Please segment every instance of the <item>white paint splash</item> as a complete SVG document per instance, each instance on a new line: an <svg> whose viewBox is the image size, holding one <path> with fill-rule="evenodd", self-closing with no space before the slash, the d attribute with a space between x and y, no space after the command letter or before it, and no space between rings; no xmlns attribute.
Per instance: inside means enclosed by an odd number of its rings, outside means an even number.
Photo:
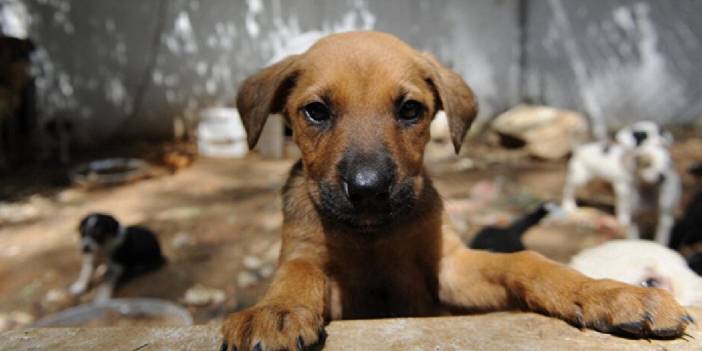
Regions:
<svg viewBox="0 0 702 351"><path fill-rule="evenodd" d="M594 94L591 87L588 83L588 73L583 56L581 54L576 42L574 33L560 0L550 0L549 3L554 15L553 19L554 29L561 33L559 35L566 37L561 40L575 75L576 84L581 88L581 92L583 103L587 113L590 117L591 127L591 132L595 138L601 140L606 138L607 133L602 108Z"/></svg>
<svg viewBox="0 0 702 351"><path fill-rule="evenodd" d="M658 33L650 15L650 9L648 3L638 3L629 8L622 6L613 11L613 21L628 34L629 40L634 40L634 54L621 62L610 62L608 68L596 71L587 83L587 88L592 92L604 111L611 111L612 115L608 117L625 123L643 119L654 119L661 123L665 123L667 118L675 118L670 112L678 110L686 105L685 89L680 81L670 72L664 55L658 48ZM655 102L665 100L665 104Z"/></svg>
<svg viewBox="0 0 702 351"><path fill-rule="evenodd" d="M127 90L124 85L121 79L117 77L113 77L107 81L105 87L105 91L106 99L111 103L117 106L121 106L125 101L127 97Z"/></svg>
<svg viewBox="0 0 702 351"><path fill-rule="evenodd" d="M24 39L28 38L28 29L31 22L31 18L24 3L22 1L10 0L0 1L0 32L6 36Z"/></svg>
<svg viewBox="0 0 702 351"><path fill-rule="evenodd" d="M167 48L174 53L185 53L192 54L198 52L198 47L189 16L187 12L181 11L175 18L172 31L164 36L164 42Z"/></svg>
<svg viewBox="0 0 702 351"><path fill-rule="evenodd" d="M245 18L245 23L246 29L250 37L255 38L259 37L260 31L260 27L256 19L256 17L262 13L264 9L263 4L261 0L247 0L248 11Z"/></svg>
<svg viewBox="0 0 702 351"><path fill-rule="evenodd" d="M268 61L269 64L280 60L290 55L297 54L305 51L317 41L323 37L333 33L344 32L358 30L370 30L374 28L376 17L368 8L366 3L361 1L356 1L352 10L342 16L340 20L332 23L326 22L318 30L302 31L298 17L293 15L288 17L286 22L279 16L274 17L274 28L269 34L267 39L260 45L265 48L269 48L272 52L272 56Z"/></svg>

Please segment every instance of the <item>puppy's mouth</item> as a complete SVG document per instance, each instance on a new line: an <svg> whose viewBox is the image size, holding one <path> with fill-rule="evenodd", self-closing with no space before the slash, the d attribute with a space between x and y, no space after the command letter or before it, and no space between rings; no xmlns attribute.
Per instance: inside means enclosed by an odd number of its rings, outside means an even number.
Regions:
<svg viewBox="0 0 702 351"><path fill-rule="evenodd" d="M319 192L318 198L315 202L315 206L319 214L331 224L340 225L357 232L370 233L385 230L411 213L415 206L417 197L415 192L413 179L409 178L390 186L386 193L373 194L367 198L359 199L349 195L349 191L343 181L339 184L326 181L320 181L318 186Z"/></svg>

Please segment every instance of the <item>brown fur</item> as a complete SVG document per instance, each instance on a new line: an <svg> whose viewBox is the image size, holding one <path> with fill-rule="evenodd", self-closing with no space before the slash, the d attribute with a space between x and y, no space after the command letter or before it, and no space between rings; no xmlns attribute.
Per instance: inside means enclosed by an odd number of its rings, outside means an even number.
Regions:
<svg viewBox="0 0 702 351"><path fill-rule="evenodd" d="M278 270L268 291L257 305L228 317L223 325L224 349L251 350L299 349L323 341L324 322L335 319L442 315L446 314L509 309L526 309L558 317L575 325L636 336L672 337L683 334L688 320L685 311L664 290L639 288L607 280L593 280L535 253L497 254L467 249L447 225L440 198L422 167L424 148L429 139L429 122L438 109L447 111L453 143L457 152L476 112L476 104L471 90L458 75L442 66L428 54L418 52L391 35L370 32L358 32L330 36L320 41L304 54L291 57L252 76L243 83L236 101L253 147L269 113L282 113L294 132L294 138L302 152L302 159L294 166L283 192L284 211L283 240ZM320 215L316 207L320 200L319 183L339 183L337 165L348 150L353 148L368 151L384 148L397 165L397 179L410 181L417 197L412 214L378 232L354 231ZM427 106L426 116L410 127L400 128L394 115L393 104L403 93ZM300 108L319 99L333 101L334 127L321 131L305 122Z"/></svg>

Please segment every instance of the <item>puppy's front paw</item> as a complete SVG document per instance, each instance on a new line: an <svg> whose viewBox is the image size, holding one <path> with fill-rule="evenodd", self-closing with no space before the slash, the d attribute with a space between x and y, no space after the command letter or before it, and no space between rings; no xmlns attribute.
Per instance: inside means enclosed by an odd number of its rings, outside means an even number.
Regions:
<svg viewBox="0 0 702 351"><path fill-rule="evenodd" d="M324 320L322 316L317 314L305 307L299 306L293 307L278 305L262 305L253 307L243 311L229 315L225 320L222 328L223 340L220 350L225 351L231 351L236 350L240 351L249 350L259 351L272 350L305 350L323 343L326 336L324 329Z"/></svg>
<svg viewBox="0 0 702 351"><path fill-rule="evenodd" d="M75 296L83 294L87 289L87 284L83 284L82 282L76 282L72 284L71 284L68 290L69 293L73 296Z"/></svg>
<svg viewBox="0 0 702 351"><path fill-rule="evenodd" d="M582 286L577 296L571 321L578 326L591 328L599 331L633 337L674 338L682 335L685 331L687 325L693 322L691 317L674 299L668 292L660 289L638 287L610 280L600 280L590 281Z"/></svg>

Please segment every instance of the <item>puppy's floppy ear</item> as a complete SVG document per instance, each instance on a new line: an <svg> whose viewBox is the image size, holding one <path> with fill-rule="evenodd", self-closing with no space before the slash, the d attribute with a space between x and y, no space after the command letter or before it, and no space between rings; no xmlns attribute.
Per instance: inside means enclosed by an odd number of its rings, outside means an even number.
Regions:
<svg viewBox="0 0 702 351"><path fill-rule="evenodd" d="M269 115L283 112L287 96L294 85L297 74L297 65L300 55L293 55L256 73L245 80L241 85L238 92L236 104L246 131L248 145L251 150L256 144L267 119Z"/></svg>
<svg viewBox="0 0 702 351"><path fill-rule="evenodd" d="M478 110L477 101L474 94L470 88L458 74L442 65L429 53L423 52L422 56L428 67L430 76L427 81L432 88L434 88L440 104L439 109L443 110L447 115L452 142L457 155L462 145L465 136L477 114Z"/></svg>

